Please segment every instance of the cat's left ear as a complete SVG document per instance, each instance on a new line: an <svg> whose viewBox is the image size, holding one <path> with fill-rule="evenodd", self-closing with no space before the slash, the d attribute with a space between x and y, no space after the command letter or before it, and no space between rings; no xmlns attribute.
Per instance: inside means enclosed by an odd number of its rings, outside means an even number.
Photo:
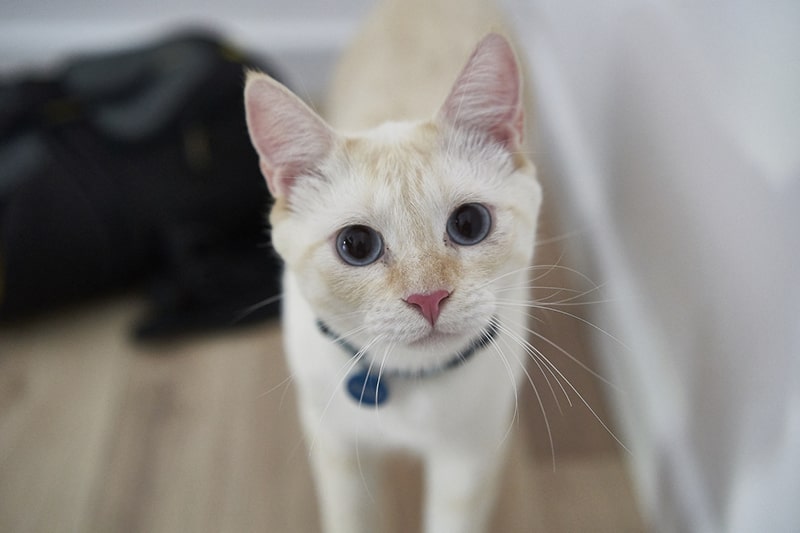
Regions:
<svg viewBox="0 0 800 533"><path fill-rule="evenodd" d="M479 43L454 84L448 97L439 112L438 120L458 129L473 131L486 136L488 140L501 144L511 152L519 150L524 139L524 109L522 83L520 68L513 50L507 39L501 35L492 33L483 38Z"/></svg>
<svg viewBox="0 0 800 533"><path fill-rule="evenodd" d="M271 193L275 198L288 198L297 178L317 167L330 152L334 144L335 134L317 114L285 87L264 74L249 72L244 93L246 119L251 141L259 156L261 169Z"/></svg>

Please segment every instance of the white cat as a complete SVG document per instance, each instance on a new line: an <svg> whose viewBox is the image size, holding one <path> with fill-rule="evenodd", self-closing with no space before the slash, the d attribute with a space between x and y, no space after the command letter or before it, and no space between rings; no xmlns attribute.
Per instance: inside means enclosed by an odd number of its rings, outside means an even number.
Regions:
<svg viewBox="0 0 800 533"><path fill-rule="evenodd" d="M247 122L268 186L276 201L271 213L272 243L287 264L284 282L284 332L288 361L298 391L301 417L306 432L325 532L377 532L374 493L380 488L376 472L382 452L399 448L421 456L425 466L425 532L432 533L484 532L494 500L493 494L515 408L517 390L525 376L528 267L532 259L541 192L523 142L525 126L521 71L508 40L496 33L479 38L498 17L482 2L414 2L386 2L343 61L326 122L285 88L263 74L250 73L245 90Z"/></svg>

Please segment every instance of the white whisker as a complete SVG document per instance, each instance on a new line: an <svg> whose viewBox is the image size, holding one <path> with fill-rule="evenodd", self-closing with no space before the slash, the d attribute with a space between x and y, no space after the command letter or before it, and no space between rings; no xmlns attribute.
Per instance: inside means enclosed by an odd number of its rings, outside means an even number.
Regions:
<svg viewBox="0 0 800 533"><path fill-rule="evenodd" d="M360 441L359 434L356 435L355 449L356 461L357 467L361 481L363 487L368 498L374 506L377 502L369 486L369 484L366 478L362 464L360 450Z"/></svg>
<svg viewBox="0 0 800 533"><path fill-rule="evenodd" d="M518 361L522 368L534 393L538 403L544 420L551 453L553 468L555 471L556 466L554 442L548 416L547 415L542 398L533 380L522 361ZM513 340L516 336L501 324L497 321L495 321L495 325L501 330L511 335ZM548 381L551 391L555 399L555 393L547 378L544 378ZM556 398L556 402L559 407L559 411L561 412L560 405ZM541 367L537 361L537 365L544 375ZM515 397L517 394L515 386Z"/></svg>
<svg viewBox="0 0 800 533"><path fill-rule="evenodd" d="M515 307L521 307L545 310L564 315L572 318L587 325L606 336L627 350L632 351L632 349L619 339L606 330L583 318L575 314L545 305L538 304L535 302L522 302L510 300L497 300L496 302L498 306Z"/></svg>
<svg viewBox="0 0 800 533"><path fill-rule="evenodd" d="M549 290L563 292L581 293L582 294L586 292L586 291L555 286L534 285L525 284L523 285L516 285L500 287L494 292L499 293L514 291L531 290Z"/></svg>
<svg viewBox="0 0 800 533"><path fill-rule="evenodd" d="M592 293L600 290L605 285L601 284L586 290L578 293L572 296L562 300L558 302L554 302L546 301L542 299L537 299L537 302L542 303L565 305L568 303L584 297ZM595 303L606 303L606 301L601 300L594 302L588 302L584 301L580 302L577 302L577 305L589 305ZM549 297L555 296L554 294Z"/></svg>
<svg viewBox="0 0 800 533"><path fill-rule="evenodd" d="M586 230L572 230L563 234L536 241L536 246L539 247L566 240L576 236L584 234Z"/></svg>
<svg viewBox="0 0 800 533"><path fill-rule="evenodd" d="M378 376L376 384L376 388L375 393L377 398L378 390L380 387L383 377L386 363L391 353L396 345L394 342L390 342L383 354L380 365L378 371ZM377 412L378 425L381 426L382 422L381 421L380 409Z"/></svg>
<svg viewBox="0 0 800 533"><path fill-rule="evenodd" d="M383 335L378 335L363 347L346 362L340 369L335 378L336 384L332 391L330 396L321 413L318 426L322 428L322 423L336 395L343 389L345 381L350 373L361 361L366 355L368 349L372 347L375 343L379 342L383 339ZM309 446L309 454L313 450L318 436L315 434Z"/></svg>
<svg viewBox="0 0 800 533"><path fill-rule="evenodd" d="M338 336L331 340L335 343L347 342L352 337L368 329L368 325L363 325L358 326L338 335Z"/></svg>
<svg viewBox="0 0 800 533"><path fill-rule="evenodd" d="M246 308L238 313L233 319L231 323L236 324L243 320L256 311L274 303L282 299L284 294L280 293L273 296L269 297Z"/></svg>
<svg viewBox="0 0 800 533"><path fill-rule="evenodd" d="M515 269L508 272L504 273L476 286L473 290L477 291L495 283L508 277L527 272L531 271L535 267L531 266L527 266L521 268Z"/></svg>
<svg viewBox="0 0 800 533"><path fill-rule="evenodd" d="M558 257L554 263L550 265L534 265L537 266L542 266L547 267L547 270L543 273L537 275L533 280L534 281L544 278L551 274L555 269L561 266L561 262L563 258L565 253L564 248L560 252Z"/></svg>
<svg viewBox="0 0 800 533"><path fill-rule="evenodd" d="M555 401L560 414L564 414L558 397L547 375L548 372L554 378L561 390L571 408L572 403L567 392L552 369L546 364L543 368L539 359L546 363L550 362L541 353L526 340L519 336L515 332L499 323L497 328L504 332L527 353L539 369L547 384ZM532 379L528 374L529 380Z"/></svg>
<svg viewBox="0 0 800 533"><path fill-rule="evenodd" d="M290 374L285 378L278 383L267 390L259 394L257 397L259 399L269 395L279 388L283 387L287 388L293 380L293 376Z"/></svg>
<svg viewBox="0 0 800 533"><path fill-rule="evenodd" d="M510 434L515 422L519 417L519 403L517 383L511 366L501 348L494 337L488 340L495 350L499 358L504 365L513 389L514 407L513 415L509 426L498 444L498 447L502 446ZM498 326L497 321L493 319L493 323Z"/></svg>
<svg viewBox="0 0 800 533"><path fill-rule="evenodd" d="M578 359L566 350L542 334L534 330L524 326L522 326L524 330L547 343L567 357L576 364L594 377L615 390L620 393L625 393L613 383Z"/></svg>
<svg viewBox="0 0 800 533"><path fill-rule="evenodd" d="M626 452L631 453L629 449L625 445L608 426L590 405L583 396L571 382L557 367L536 348L528 343L528 345L542 357L542 361L549 365L564 381L567 385L576 395L597 421L603 428ZM605 379L601 378L604 382L608 383ZM594 371L589 370L594 374Z"/></svg>
<svg viewBox="0 0 800 533"><path fill-rule="evenodd" d="M533 278L533 282L549 275L552 271L557 270L576 275L581 279L593 286L597 286L597 284L589 277L577 270L563 265L555 264L549 265L535 265L531 267L531 271L543 269L547 269L544 273L538 274Z"/></svg>

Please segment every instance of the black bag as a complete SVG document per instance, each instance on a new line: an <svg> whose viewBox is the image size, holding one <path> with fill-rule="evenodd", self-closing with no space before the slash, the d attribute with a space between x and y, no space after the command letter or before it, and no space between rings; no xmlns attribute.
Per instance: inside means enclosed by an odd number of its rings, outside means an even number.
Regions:
<svg viewBox="0 0 800 533"><path fill-rule="evenodd" d="M156 279L153 310L137 329L140 336L156 336L233 324L276 314L278 304L265 305L246 316L240 316L248 308L278 293L279 261L268 244L266 215L269 196L245 127L242 94L245 68L252 67L275 74L210 36L196 33L180 35L140 49L75 59L56 75L46 79L30 78L0 83L0 321L147 279Z"/></svg>

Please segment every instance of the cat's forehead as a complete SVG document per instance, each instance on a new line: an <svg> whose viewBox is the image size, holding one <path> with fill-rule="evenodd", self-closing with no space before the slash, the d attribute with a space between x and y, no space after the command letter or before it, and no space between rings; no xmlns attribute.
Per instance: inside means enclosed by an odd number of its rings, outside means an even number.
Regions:
<svg viewBox="0 0 800 533"><path fill-rule="evenodd" d="M473 163L448 155L447 140L435 123L389 123L360 136L348 138L343 145L344 162L334 188L352 195L356 204L372 213L384 213L389 211L405 219L412 218L444 208L470 188L465 175L472 173L459 168L460 164L469 165Z"/></svg>
<svg viewBox="0 0 800 533"><path fill-rule="evenodd" d="M396 178L419 178L421 174L429 170L434 166L436 157L440 154L441 141L438 129L434 123L421 123L389 122L364 134L346 138L343 149L352 171L390 181Z"/></svg>
<svg viewBox="0 0 800 533"><path fill-rule="evenodd" d="M395 123L390 122L360 135L346 138L343 144L336 173L339 179L345 175L348 185L379 192L382 196L395 195L398 200L413 200L434 199L446 195L462 196L476 186L480 188L497 186L496 178L511 171L507 154L501 154L497 147L491 146L486 150L464 148L470 144L448 130L442 130L435 122Z"/></svg>

